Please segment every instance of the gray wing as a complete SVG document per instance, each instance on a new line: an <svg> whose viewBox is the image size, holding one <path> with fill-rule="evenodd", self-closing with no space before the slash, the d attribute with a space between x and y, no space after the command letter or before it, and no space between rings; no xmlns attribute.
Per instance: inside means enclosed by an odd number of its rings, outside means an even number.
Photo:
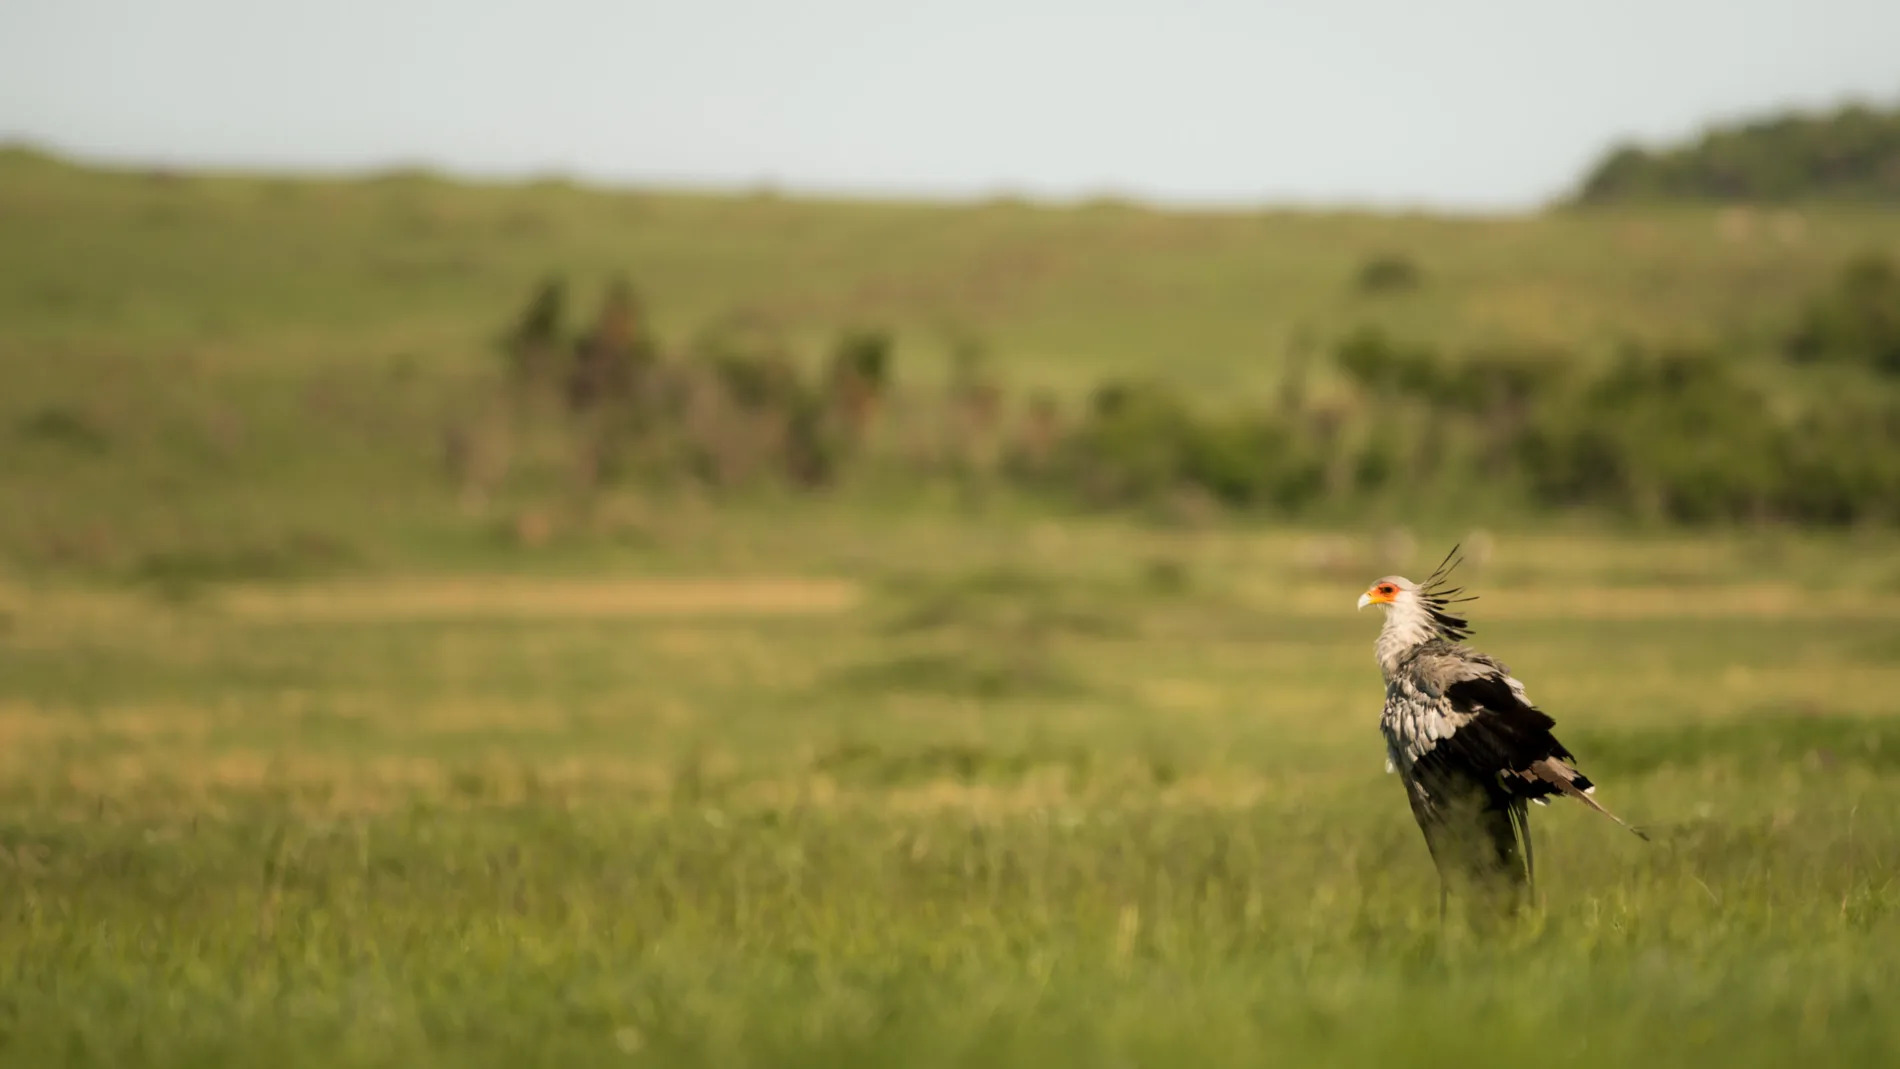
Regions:
<svg viewBox="0 0 1900 1069"><path fill-rule="evenodd" d="M1555 721L1529 701L1524 687L1502 663L1460 646L1422 654L1416 661L1411 683L1422 699L1418 721L1428 729L1415 744L1414 771L1428 786L1436 776L1475 778L1496 786L1510 799L1544 804L1551 795L1569 796L1623 824L1590 797L1595 784L1576 767L1576 758L1552 733Z"/></svg>

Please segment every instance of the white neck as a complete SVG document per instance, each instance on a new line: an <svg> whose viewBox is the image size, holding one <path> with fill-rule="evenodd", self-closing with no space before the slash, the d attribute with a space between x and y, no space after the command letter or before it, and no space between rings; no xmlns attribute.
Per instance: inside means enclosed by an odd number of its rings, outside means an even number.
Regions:
<svg viewBox="0 0 1900 1069"><path fill-rule="evenodd" d="M1414 594L1407 592L1402 594L1385 608L1386 618L1375 644L1375 649L1383 674L1389 678L1408 654L1437 635L1437 628L1421 600Z"/></svg>

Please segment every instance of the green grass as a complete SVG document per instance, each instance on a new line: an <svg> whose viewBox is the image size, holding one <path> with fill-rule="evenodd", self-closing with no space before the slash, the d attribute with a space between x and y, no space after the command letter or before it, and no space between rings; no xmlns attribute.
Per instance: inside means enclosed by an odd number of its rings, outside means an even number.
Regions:
<svg viewBox="0 0 1900 1069"><path fill-rule="evenodd" d="M1406 336L1461 345L1499 342L1595 349L1629 336L1772 343L1807 292L1826 282L1847 255L1900 245L1900 218L1876 207L1815 207L1780 210L1657 208L1466 218L1361 213L1167 212L1107 202L1058 209L1004 201L963 205L798 200L596 190L563 185L467 186L416 174L355 182L86 170L19 150L0 155L0 310L16 340L53 344L106 339L151 355L162 348L203 369L378 368L398 356L432 372L467 367L547 272L566 273L589 304L614 271L630 273L664 337L677 342L719 316L749 310L813 345L852 323L890 324L904 342L900 374L929 378L951 334L984 338L1010 377L1025 384L1086 385L1105 374L1154 371L1208 390L1267 390L1299 336L1320 343L1368 320L1387 322ZM1424 274L1416 292L1360 295L1352 284L1365 260L1390 253L1413 258Z"/></svg>
<svg viewBox="0 0 1900 1069"><path fill-rule="evenodd" d="M11 148L0 152L0 439L9 478L0 481L0 557L32 570L138 578L295 576L361 568L514 563L509 525L563 493L559 471L519 480L529 489L489 508L458 508L443 463L451 430L499 432L495 341L548 272L569 277L577 316L588 316L611 275L626 271L643 295L662 345L675 350L720 317L747 312L783 333L800 359L817 362L841 330L860 323L893 329L901 415L893 418L891 450L928 451L942 434L928 410L958 339L979 340L1015 404L1040 387L1074 402L1109 375L1159 376L1224 402L1271 400L1292 362L1308 362L1313 411L1352 407L1325 355L1334 339L1370 323L1426 344L1556 347L1596 361L1627 339L1718 343L1763 364L1808 299L1852 254L1900 250L1900 215L1874 208L1816 207L1767 211L1653 208L1482 218L1291 212L1172 213L1106 202L1059 209L1007 202L955 205L838 202L593 190L554 183L476 187L409 173L357 181L102 171ZM1409 292L1363 295L1352 284L1365 260L1394 253L1416 261L1424 281ZM565 543L589 542L597 554L646 537L640 522L607 516ZM1812 374L1798 388L1831 396L1870 389L1864 377Z"/></svg>
<svg viewBox="0 0 1900 1069"><path fill-rule="evenodd" d="M904 390L930 390L957 334L984 338L1008 384L1077 393L1108 373L1150 372L1230 400L1271 395L1292 353L1369 320L1442 344L1559 343L1592 360L1621 337L1719 340L1756 359L1845 255L1900 242L1892 213L1820 207L1791 216L1666 209L1483 219L841 203L451 184L411 175L355 183L109 173L0 154L0 1061L17 1065L956 1064L1691 1065L1886 1064L1900 1047L1888 1002L1900 953L1900 718L1900 544L1890 532L1619 533L1512 517L1472 543L1478 642L1523 675L1614 809L1653 831L1648 845L1574 805L1536 813L1541 904L1520 925L1438 929L1435 878L1378 741L1372 616L1349 608L1370 578L1426 568L1476 517L1353 516L1341 534L1183 515L1171 526L1075 516L930 480L870 479L831 498L620 489L576 508L553 476L506 501L459 501L440 461L447 429L492 414L493 336L550 269L588 289L625 269L645 292L667 345L734 309L767 314L812 358L846 324L892 325ZM1420 262L1421 289L1369 299L1349 287L1365 258L1389 252Z"/></svg>
<svg viewBox="0 0 1900 1069"><path fill-rule="evenodd" d="M1437 927L1435 879L1377 740L1373 616L1350 611L1363 577L1421 566L1353 541L1324 566L1298 536L937 521L952 547L919 559L860 564L850 581L766 589L766 572L732 564L689 590L643 580L385 578L374 584L223 585L188 603L58 585L12 587L0 675L0 943L0 1049L12 1064L1260 1064L1435 1064L1531 1055L1553 1065L1880 1064L1900 1047L1887 1002L1900 938L1895 709L1900 613L1844 559L1892 551L1886 541L1612 540L1510 536L1474 574L1479 642L1521 672L1616 809L1655 834L1648 845L1573 805L1536 813L1542 904L1523 923L1488 932ZM811 516L755 543L816 547L774 569L820 576L877 541Z"/></svg>

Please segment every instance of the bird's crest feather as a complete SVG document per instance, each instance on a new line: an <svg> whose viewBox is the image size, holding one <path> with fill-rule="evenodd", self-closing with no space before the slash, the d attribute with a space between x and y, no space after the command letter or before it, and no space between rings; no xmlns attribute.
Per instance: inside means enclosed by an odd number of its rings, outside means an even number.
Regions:
<svg viewBox="0 0 1900 1069"><path fill-rule="evenodd" d="M1464 593L1461 587L1449 587L1445 585L1451 574L1462 561L1457 555L1461 544L1455 544L1440 564L1420 586L1418 593L1441 636L1452 641L1460 641L1470 636L1472 629L1466 618L1451 611L1448 606L1477 600L1475 595L1458 596Z"/></svg>

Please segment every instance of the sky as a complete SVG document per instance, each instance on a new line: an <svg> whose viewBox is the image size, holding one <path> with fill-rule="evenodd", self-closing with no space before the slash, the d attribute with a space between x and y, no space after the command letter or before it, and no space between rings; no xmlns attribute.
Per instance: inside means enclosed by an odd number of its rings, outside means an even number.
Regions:
<svg viewBox="0 0 1900 1069"><path fill-rule="evenodd" d="M1114 195L1168 204L1364 206L1488 211L1530 208L1564 193L1612 142L1682 138L1710 122L1786 107L1827 107L1851 99L1900 104L1900 3L1893 0L1620 0L1559 4L1529 0L1180 0L1132 4L1115 0L699 0L662 4L633 0L325 0L297 5L263 0L0 0L0 136L95 160L253 170L347 172L416 165L482 179L563 176L602 185L775 189L829 194L962 198L1007 194L1055 200Z"/></svg>

